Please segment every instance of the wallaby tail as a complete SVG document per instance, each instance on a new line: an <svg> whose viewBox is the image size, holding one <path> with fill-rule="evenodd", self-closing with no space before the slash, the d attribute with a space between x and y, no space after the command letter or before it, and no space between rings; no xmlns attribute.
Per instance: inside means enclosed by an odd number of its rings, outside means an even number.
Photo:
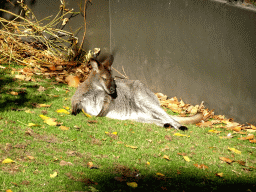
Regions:
<svg viewBox="0 0 256 192"><path fill-rule="evenodd" d="M183 125L186 124L195 124L200 122L203 118L203 114L200 112L195 115L190 117L170 116L175 120L179 122L179 123Z"/></svg>

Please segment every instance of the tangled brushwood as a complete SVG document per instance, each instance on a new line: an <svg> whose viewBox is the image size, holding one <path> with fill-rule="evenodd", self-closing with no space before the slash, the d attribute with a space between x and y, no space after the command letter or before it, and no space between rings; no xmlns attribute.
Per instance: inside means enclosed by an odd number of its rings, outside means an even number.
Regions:
<svg viewBox="0 0 256 192"><path fill-rule="evenodd" d="M61 2L60 10L56 16L46 24L44 24L51 16L45 18L39 21L29 7L22 1L18 1L22 11L20 15L14 13L0 8L0 11L14 18L15 19L10 20L0 17L0 63L15 63L23 65L26 65L26 69L21 71L27 75L25 71L29 71L29 73L44 75L49 78L56 77L56 80L60 82L67 82L67 77L71 74L80 81L84 81L90 70L87 64L91 57L95 57L99 54L100 49L95 49L86 53L82 48L83 41L78 47L78 39L73 33L63 30L66 25L73 17L77 16L81 12L74 12L73 9L69 10L65 5L64 1ZM82 14L85 17L85 8ZM87 2L86 0L84 6L86 6Z"/></svg>

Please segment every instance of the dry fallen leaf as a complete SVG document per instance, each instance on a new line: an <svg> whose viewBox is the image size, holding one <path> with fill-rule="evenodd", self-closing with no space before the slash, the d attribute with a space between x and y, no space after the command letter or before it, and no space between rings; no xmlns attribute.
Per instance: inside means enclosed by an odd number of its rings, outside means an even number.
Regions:
<svg viewBox="0 0 256 192"><path fill-rule="evenodd" d="M16 95L14 96L18 95L18 92L12 91L9 93L12 95Z"/></svg>
<svg viewBox="0 0 256 192"><path fill-rule="evenodd" d="M70 87L78 87L78 86L80 82L79 77L71 75L69 75L66 79L66 81Z"/></svg>
<svg viewBox="0 0 256 192"><path fill-rule="evenodd" d="M185 161L189 162L190 160L188 156L184 156L182 157L186 160Z"/></svg>
<svg viewBox="0 0 256 192"><path fill-rule="evenodd" d="M58 127L62 130L69 130L69 127L63 126Z"/></svg>
<svg viewBox="0 0 256 192"><path fill-rule="evenodd" d="M215 175L219 177L223 177L223 173L216 173Z"/></svg>
<svg viewBox="0 0 256 192"><path fill-rule="evenodd" d="M197 126L202 127L208 127L212 126L212 122L210 121L206 121L208 122L204 122L196 124Z"/></svg>
<svg viewBox="0 0 256 192"><path fill-rule="evenodd" d="M246 138L246 140L253 140L254 139L254 135L253 134L249 134Z"/></svg>
<svg viewBox="0 0 256 192"><path fill-rule="evenodd" d="M166 155L164 155L163 158L169 160L171 159Z"/></svg>
<svg viewBox="0 0 256 192"><path fill-rule="evenodd" d="M256 140L250 140L251 143L256 143Z"/></svg>
<svg viewBox="0 0 256 192"><path fill-rule="evenodd" d="M53 104L48 105L46 104L38 104L39 107L49 107Z"/></svg>
<svg viewBox="0 0 256 192"><path fill-rule="evenodd" d="M242 131L241 130L241 127L237 126L238 127L235 127L231 130L238 132Z"/></svg>
<svg viewBox="0 0 256 192"><path fill-rule="evenodd" d="M87 165L89 168L93 167L93 162L88 162Z"/></svg>
<svg viewBox="0 0 256 192"><path fill-rule="evenodd" d="M137 149L139 147L129 145L125 145L125 146L133 149Z"/></svg>
<svg viewBox="0 0 256 192"><path fill-rule="evenodd" d="M127 185L131 187L135 188L139 185L135 182L127 182Z"/></svg>
<svg viewBox="0 0 256 192"><path fill-rule="evenodd" d="M57 176L57 172L52 173L54 174L50 174L51 179L52 178L55 178Z"/></svg>
<svg viewBox="0 0 256 192"><path fill-rule="evenodd" d="M158 176L163 176L164 178L165 175L161 173L160 174L159 172L155 174Z"/></svg>
<svg viewBox="0 0 256 192"><path fill-rule="evenodd" d="M55 111L58 113L70 114L67 110L63 109L59 109Z"/></svg>
<svg viewBox="0 0 256 192"><path fill-rule="evenodd" d="M37 127L42 126L37 124L31 123L29 123L28 126L31 127Z"/></svg>
<svg viewBox="0 0 256 192"><path fill-rule="evenodd" d="M24 75L15 75L16 80L17 79L23 80L27 77Z"/></svg>
<svg viewBox="0 0 256 192"><path fill-rule="evenodd" d="M31 160L35 159L35 157L31 156L26 156Z"/></svg>
<svg viewBox="0 0 256 192"><path fill-rule="evenodd" d="M225 157L219 157L219 159L230 164L231 163L234 161L230 159Z"/></svg>
<svg viewBox="0 0 256 192"><path fill-rule="evenodd" d="M92 118L92 116L84 112L83 108L82 111L85 115L86 116L89 118Z"/></svg>
<svg viewBox="0 0 256 192"><path fill-rule="evenodd" d="M179 136L190 137L190 136L178 133L175 133L174 136Z"/></svg>
<svg viewBox="0 0 256 192"><path fill-rule="evenodd" d="M222 131L212 130L208 130L208 132L216 133L220 133Z"/></svg>
<svg viewBox="0 0 256 192"><path fill-rule="evenodd" d="M238 154L242 154L240 153L242 152L234 148L230 148L228 147L229 150L234 152Z"/></svg>
<svg viewBox="0 0 256 192"><path fill-rule="evenodd" d="M56 120L52 118L49 118L44 121L44 122L49 125L54 126L58 125L56 124L58 123L54 121Z"/></svg>
<svg viewBox="0 0 256 192"><path fill-rule="evenodd" d="M239 160L235 161L238 162L240 165L245 166L246 162Z"/></svg>
<svg viewBox="0 0 256 192"><path fill-rule="evenodd" d="M200 169L208 169L208 166L207 166L203 164L199 165L200 164L193 164L194 166Z"/></svg>
<svg viewBox="0 0 256 192"><path fill-rule="evenodd" d="M42 115L38 115L44 120L51 118L44 115L40 114Z"/></svg>
<svg viewBox="0 0 256 192"><path fill-rule="evenodd" d="M16 161L11 160L13 159L8 158L4 160L3 159L2 164L6 164L13 163Z"/></svg>

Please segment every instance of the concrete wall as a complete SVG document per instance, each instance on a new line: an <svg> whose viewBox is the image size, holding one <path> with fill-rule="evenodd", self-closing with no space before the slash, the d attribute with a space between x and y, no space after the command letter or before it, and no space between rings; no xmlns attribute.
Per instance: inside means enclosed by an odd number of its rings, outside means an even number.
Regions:
<svg viewBox="0 0 256 192"><path fill-rule="evenodd" d="M256 53L256 15L254 10L229 4L223 1L205 1L183 0L176 1L164 0L110 0L111 40L111 49L117 49L117 53L115 61L115 66L120 72L122 65L130 79L139 79L155 92L161 92L171 97L174 96L181 97L186 103L197 104L204 100L207 108L214 109L217 114L223 114L228 117L232 117L237 121L243 123L247 122L252 123L256 123Z"/></svg>

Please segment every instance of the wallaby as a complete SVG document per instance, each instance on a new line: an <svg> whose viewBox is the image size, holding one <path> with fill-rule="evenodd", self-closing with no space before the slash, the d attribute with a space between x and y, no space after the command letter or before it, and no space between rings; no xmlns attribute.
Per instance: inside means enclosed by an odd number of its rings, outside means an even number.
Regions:
<svg viewBox="0 0 256 192"><path fill-rule="evenodd" d="M116 79L112 78L111 66L113 62L113 56L111 55L104 61L102 63L96 60L92 59L90 63L92 67L92 71L89 76L77 89L72 98L72 114L76 115L78 111L83 109L85 113L95 116L104 116L115 119L124 120L132 120L145 123L152 123L164 127L168 127L170 126L176 129L187 130L187 127L183 124L193 124L201 121L203 115L199 113L191 117L181 117L168 115L161 107L156 95L138 80Z"/></svg>

